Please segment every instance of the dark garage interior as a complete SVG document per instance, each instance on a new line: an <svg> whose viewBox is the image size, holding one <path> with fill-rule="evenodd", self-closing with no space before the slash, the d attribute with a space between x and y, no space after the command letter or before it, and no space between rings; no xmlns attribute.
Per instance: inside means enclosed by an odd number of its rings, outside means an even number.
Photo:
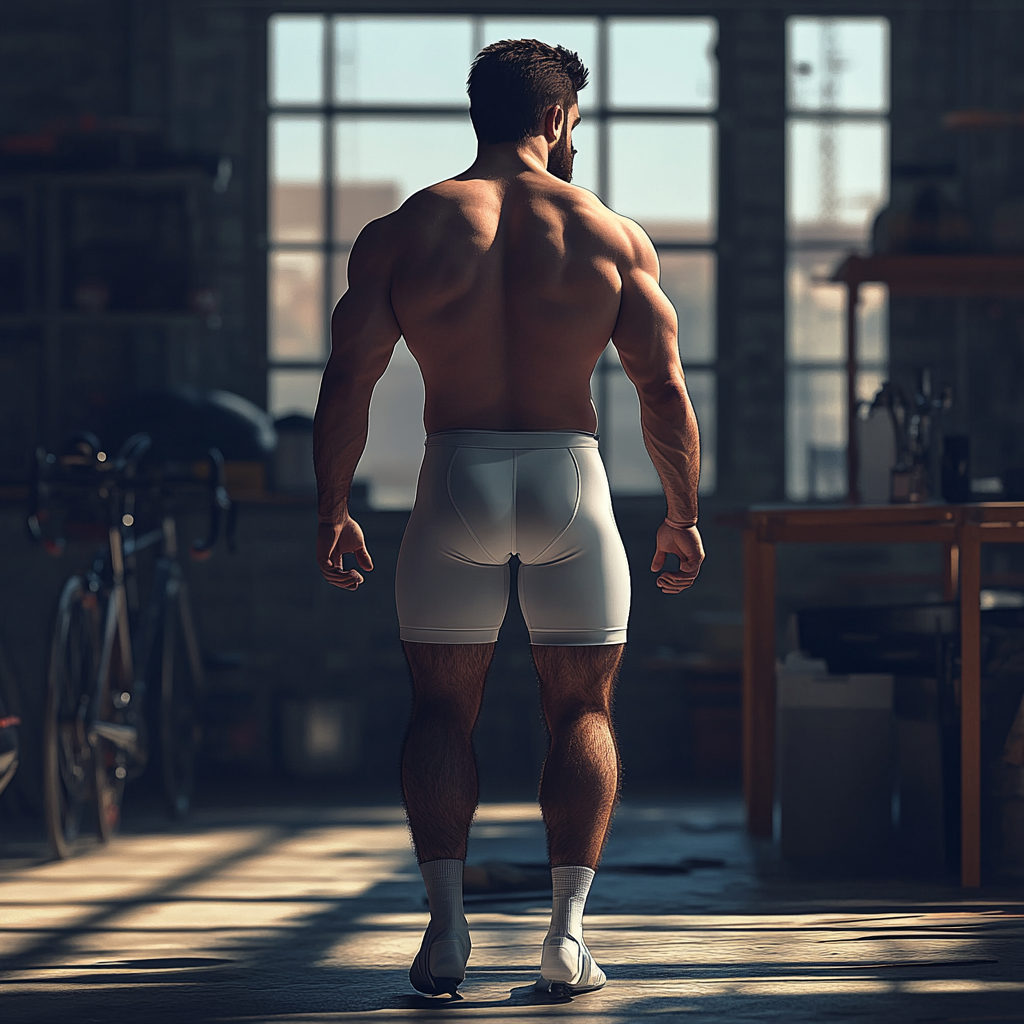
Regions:
<svg viewBox="0 0 1024 1024"><path fill-rule="evenodd" d="M312 419L350 251L362 227L475 159L464 79L475 53L500 38L536 38L577 50L588 67L573 180L647 230L679 320L679 348L701 433L700 531L707 557L692 590L666 597L648 567L666 501L642 442L637 395L610 345L591 378L616 520L629 558L633 609L614 703L623 799L587 909L588 943L610 978L605 990L559 1002L531 990L551 896L536 785L548 745L525 624L512 596L475 733L482 794L463 881L475 951L452 1009L483 1019L579 1014L582 1020L1021 1021L1024 822L1024 6L1016 0L777 3L773 0L333 3L260 0L8 0L0 11L0 912L4 1020L399 1020L449 1003L413 994L406 977L427 912L402 809L398 764L410 706L409 670L399 641L393 578L423 449L423 384L403 341L377 387L350 502L375 562L358 594L329 588L316 565ZM83 635L97 646L122 558L125 641L107 665L110 714L82 739L88 778L60 777L79 705L60 711L59 670Z"/></svg>

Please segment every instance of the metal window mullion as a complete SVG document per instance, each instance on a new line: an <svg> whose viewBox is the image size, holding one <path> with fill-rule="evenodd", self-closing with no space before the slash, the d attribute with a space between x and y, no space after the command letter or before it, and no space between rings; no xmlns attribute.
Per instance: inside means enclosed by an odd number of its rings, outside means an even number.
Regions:
<svg viewBox="0 0 1024 1024"><path fill-rule="evenodd" d="M609 71L608 48L608 19L600 16L597 20L597 50L596 54L597 108L595 115L597 119L597 181L598 197L607 205L610 199L609 135L608 128L608 80ZM602 456L608 469L610 486L615 487L611 478L611 436L612 420L610 406L610 374L614 368L605 350L598 361L598 424L599 440Z"/></svg>
<svg viewBox="0 0 1024 1024"><path fill-rule="evenodd" d="M889 110L878 111L864 110L808 110L792 108L787 111L787 119L796 120L830 122L847 120L854 121L885 121L889 119Z"/></svg>
<svg viewBox="0 0 1024 1024"><path fill-rule="evenodd" d="M323 146L323 211L324 219L321 249L323 267L322 282L322 363L326 358L330 350L330 322L333 309L332 296L332 281L333 271L332 250L334 215L334 141L333 118L325 113L322 118ZM332 18L325 17L323 65L323 84L325 100L329 111L334 97L334 27Z"/></svg>
<svg viewBox="0 0 1024 1024"><path fill-rule="evenodd" d="M468 117L469 105L428 105L328 103L320 105L296 105L280 104L272 106L273 113L290 116L324 116L335 115L381 117ZM607 101L600 101L592 116L612 116L626 120L634 119L657 120L679 119L686 120L701 120L714 119L717 112L713 109L677 108L610 107ZM883 115L867 120L883 120ZM599 82L598 95L602 91ZM815 118L801 117L806 120Z"/></svg>

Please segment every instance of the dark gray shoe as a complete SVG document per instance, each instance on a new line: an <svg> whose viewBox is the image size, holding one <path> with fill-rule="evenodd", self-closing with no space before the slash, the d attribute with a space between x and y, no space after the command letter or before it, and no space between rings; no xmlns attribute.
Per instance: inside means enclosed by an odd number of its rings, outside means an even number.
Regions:
<svg viewBox="0 0 1024 1024"><path fill-rule="evenodd" d="M411 985L419 992L431 995L449 994L454 996L465 978L466 967L472 947L468 931L463 935L453 931L442 933L435 938L430 935L432 930L428 927L409 973Z"/></svg>

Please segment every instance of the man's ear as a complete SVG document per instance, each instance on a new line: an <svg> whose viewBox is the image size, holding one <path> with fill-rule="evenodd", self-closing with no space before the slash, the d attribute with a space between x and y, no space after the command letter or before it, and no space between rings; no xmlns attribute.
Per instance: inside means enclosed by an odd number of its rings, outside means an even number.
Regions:
<svg viewBox="0 0 1024 1024"><path fill-rule="evenodd" d="M544 134L548 143L554 143L558 141L565 130L566 121L565 112L560 104L555 104L547 109L544 120Z"/></svg>

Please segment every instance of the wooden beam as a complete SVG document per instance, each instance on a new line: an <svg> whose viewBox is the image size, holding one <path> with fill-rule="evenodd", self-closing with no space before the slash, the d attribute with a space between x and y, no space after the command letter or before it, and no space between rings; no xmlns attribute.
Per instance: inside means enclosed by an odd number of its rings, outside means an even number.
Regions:
<svg viewBox="0 0 1024 1024"><path fill-rule="evenodd" d="M773 543L787 542L800 543L952 543L957 535L953 524L890 525L816 525L801 526L779 525L769 522L763 532L764 538Z"/></svg>
<svg viewBox="0 0 1024 1024"><path fill-rule="evenodd" d="M846 324L846 375L847 429L848 433L846 458L847 470L848 500L851 505L858 505L860 500L859 487L859 450L857 429L858 419L856 380L857 374L857 313L860 295L857 282L848 282L847 293Z"/></svg>
<svg viewBox="0 0 1024 1024"><path fill-rule="evenodd" d="M943 545L943 583L942 588L943 600L947 602L955 601L958 593L959 579L959 548L956 542L948 542Z"/></svg>
<svg viewBox="0 0 1024 1024"><path fill-rule="evenodd" d="M961 532L960 549L961 663L960 707L961 727L961 878L963 887L979 887L981 882L980 829L981 775L980 724L981 720L980 677L980 571L981 531L975 523L965 523Z"/></svg>
<svg viewBox="0 0 1024 1024"><path fill-rule="evenodd" d="M1024 256L1008 255L975 254L971 255L933 255L849 256L835 271L831 280L852 287L869 282L886 283L892 295L927 297L1007 297L1024 295Z"/></svg>

